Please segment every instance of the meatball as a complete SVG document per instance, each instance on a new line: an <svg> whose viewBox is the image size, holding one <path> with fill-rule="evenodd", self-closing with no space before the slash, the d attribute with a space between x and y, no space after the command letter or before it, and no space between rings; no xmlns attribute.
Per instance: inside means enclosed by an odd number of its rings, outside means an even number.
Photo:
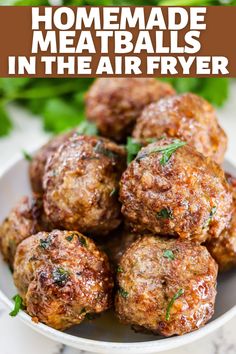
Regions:
<svg viewBox="0 0 236 354"><path fill-rule="evenodd" d="M230 175L226 175L227 179L231 186L233 190L233 197L234 195L233 202L234 208L232 218L228 227L220 234L219 238L214 238L209 240L206 245L213 258L215 259L219 266L219 271L225 271L230 269L236 266L236 178Z"/></svg>
<svg viewBox="0 0 236 354"><path fill-rule="evenodd" d="M232 194L223 171L215 162L199 153L192 147L184 142L174 139L166 138L141 149L135 160L131 162L121 179L120 198L122 205L122 212L134 232L148 232L177 236L201 242L205 241L207 237L217 237L228 224L232 213Z"/></svg>
<svg viewBox="0 0 236 354"><path fill-rule="evenodd" d="M117 191L118 191L120 177L126 165L126 154L124 148L106 139L102 138L87 136L75 136L62 145L47 163L43 180L44 192L44 206L46 214L55 227L60 229L77 230L86 234L97 235L103 235L118 227L121 221L120 205L118 201Z"/></svg>
<svg viewBox="0 0 236 354"><path fill-rule="evenodd" d="M197 329L205 324L213 316L216 290L217 265L204 246L198 245L186 240L158 238L153 236L145 237L145 236L131 245L129 249L123 255L120 262L120 270L117 274L118 289L115 300L115 307L117 315L122 322L133 325L137 329L145 329L154 333L166 336L181 335Z"/></svg>
<svg viewBox="0 0 236 354"><path fill-rule="evenodd" d="M93 241L77 232L53 230L51 233L41 232L23 241L18 247L15 259L14 270L14 281L28 313L37 320L57 329L63 330L73 325L78 324L85 318L87 313L100 313L110 307L113 284L112 275L107 257L104 253L97 248Z"/></svg>
<svg viewBox="0 0 236 354"><path fill-rule="evenodd" d="M44 171L45 166L48 158L59 148L59 146L69 139L69 137L73 135L74 131L73 132L65 133L57 136L53 138L47 143L40 148L33 157L32 161L30 163L29 168L29 172L32 189L35 194L39 194L40 195L43 193L42 182Z"/></svg>
<svg viewBox="0 0 236 354"><path fill-rule="evenodd" d="M131 134L133 128L136 120L145 106L162 98L175 93L174 89L169 84L158 81L152 78L100 78L94 82L87 94L85 99L86 105L86 113L89 120L96 123L101 135L111 138L116 141L124 141L127 136Z"/></svg>
<svg viewBox="0 0 236 354"><path fill-rule="evenodd" d="M23 197L11 211L0 227L0 248L4 258L9 264L12 269L17 246L18 246L21 241L35 233L42 230L47 227L43 220L42 201L38 199L31 200L30 197Z"/></svg>
<svg viewBox="0 0 236 354"><path fill-rule="evenodd" d="M163 136L172 137L176 137L186 141L193 146L204 155L212 158L216 162L220 164L223 162L224 156L227 146L227 138L225 133L221 127L219 126L214 108L204 99L194 94L186 93L186 94L175 96L160 100L159 102L150 104L143 112L137 121L133 134L136 139L153 138L159 138Z"/></svg>

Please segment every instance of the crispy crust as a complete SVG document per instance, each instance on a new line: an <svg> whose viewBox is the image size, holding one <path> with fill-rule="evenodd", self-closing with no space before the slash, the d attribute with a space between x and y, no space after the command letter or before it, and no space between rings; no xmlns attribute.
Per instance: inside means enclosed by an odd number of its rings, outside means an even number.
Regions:
<svg viewBox="0 0 236 354"><path fill-rule="evenodd" d="M138 120L133 133L133 137L138 139L153 138L160 138L161 136L176 137L186 141L204 155L210 157L219 164L223 163L225 153L227 146L227 137L224 131L219 125L214 108L204 99L192 93L186 93L186 94L174 96L160 100L159 102L150 104L147 108L145 108Z"/></svg>
<svg viewBox="0 0 236 354"><path fill-rule="evenodd" d="M69 230L78 230L86 234L97 235L102 235L108 233L119 225L121 220L120 206L117 195L120 177L126 165L126 154L124 148L106 139L98 137L82 136L75 136L62 145L48 162L45 170L44 181L44 204L45 212L56 228L63 228Z"/></svg>
<svg viewBox="0 0 236 354"><path fill-rule="evenodd" d="M63 231L54 230L51 233L41 232L28 238L21 243L18 247L15 259L14 272L14 281L17 288L24 301L26 307L26 311L33 317L37 317L37 320L57 329L63 330L75 324L79 324L85 317L87 313L99 313L107 309L111 306L111 299L113 284L112 274L110 268L107 256L95 246L94 242L90 239L77 232Z"/></svg>
<svg viewBox="0 0 236 354"><path fill-rule="evenodd" d="M168 239L156 237L145 236L133 243L123 255L120 262L120 267L121 271L117 274L118 290L115 300L115 307L118 318L124 323L153 332L155 334L160 334L165 336L182 335L202 327L213 316L216 290L217 265L205 247L193 243L185 240ZM177 293L181 294L178 298L173 301L172 306L169 305L171 300ZM166 252L171 253L174 258L172 259L166 257Z"/></svg>
<svg viewBox="0 0 236 354"><path fill-rule="evenodd" d="M193 239L199 242L205 241L207 237L218 237L223 230L228 224L231 218L232 210L232 194L223 172L219 166L210 159L206 158L190 146L186 145L179 148L172 154L168 162L164 165L161 164L162 153L152 153L153 149L167 146L173 143L175 140L166 138L149 145L141 150L136 158L128 167L122 176L120 187L120 200L122 204L122 212L132 229L136 232L171 235L183 238ZM160 215L164 211L169 215Z"/></svg>

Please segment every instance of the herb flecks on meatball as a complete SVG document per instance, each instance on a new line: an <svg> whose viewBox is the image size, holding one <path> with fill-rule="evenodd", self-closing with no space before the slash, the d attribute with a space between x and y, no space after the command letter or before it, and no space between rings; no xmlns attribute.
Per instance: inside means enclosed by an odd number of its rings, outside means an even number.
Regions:
<svg viewBox="0 0 236 354"><path fill-rule="evenodd" d="M163 136L178 138L187 142L194 147L205 156L211 157L216 162L220 164L223 162L224 156L227 146L227 138L225 133L218 123L215 110L206 100L192 93L186 93L186 94L174 96L167 98L151 104L144 109L138 120L133 132L133 138L144 140L150 138L159 138Z"/></svg>
<svg viewBox="0 0 236 354"><path fill-rule="evenodd" d="M120 186L120 200L122 204L122 212L127 222L135 232L172 235L201 242L205 241L208 236L217 237L229 223L232 212L232 194L221 168L210 159L197 152L194 148L182 141L175 139L165 138L142 148L134 161L132 161L122 176Z"/></svg>
<svg viewBox="0 0 236 354"><path fill-rule="evenodd" d="M203 326L213 316L216 290L217 265L205 247L196 244L189 241L176 239L168 239L156 237L144 236L133 243L123 255L119 264L120 270L117 274L118 289L115 300L115 309L118 317L123 323L132 325L135 329L152 331L155 334L160 334L165 336L180 335L193 331Z"/></svg>
<svg viewBox="0 0 236 354"><path fill-rule="evenodd" d="M126 154L124 148L106 139L97 137L87 136L75 136L62 145L47 163L44 178L44 204L45 212L56 228L71 230L78 230L86 234L97 235L102 235L107 234L112 230L119 226L121 219L120 206L117 195L120 177L126 166Z"/></svg>
<svg viewBox="0 0 236 354"><path fill-rule="evenodd" d="M23 299L26 310L31 316L36 318L40 321L54 328L63 330L73 325L78 324L85 318L86 314L93 313L100 313L111 307L111 298L113 286L113 280L107 256L101 251L96 246L92 240L77 232L63 231L55 230L50 233L41 232L23 241L18 247L15 259L14 270L14 280L20 295Z"/></svg>

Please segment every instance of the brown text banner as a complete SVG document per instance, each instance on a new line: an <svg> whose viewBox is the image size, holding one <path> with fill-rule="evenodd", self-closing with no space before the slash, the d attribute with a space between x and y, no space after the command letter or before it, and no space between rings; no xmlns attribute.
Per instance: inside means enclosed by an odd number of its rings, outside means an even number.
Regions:
<svg viewBox="0 0 236 354"><path fill-rule="evenodd" d="M236 47L235 43L236 25L236 7L221 6L207 7L33 7L1 6L0 11L0 77L90 77L137 76L216 77L236 77Z"/></svg>

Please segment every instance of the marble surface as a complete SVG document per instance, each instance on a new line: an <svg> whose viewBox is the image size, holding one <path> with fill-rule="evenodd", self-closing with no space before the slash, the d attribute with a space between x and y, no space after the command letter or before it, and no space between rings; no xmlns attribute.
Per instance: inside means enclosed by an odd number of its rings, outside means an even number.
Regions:
<svg viewBox="0 0 236 354"><path fill-rule="evenodd" d="M74 349L52 341L33 331L16 318L11 318L8 314L9 310L0 303L0 354L80 354L85 352ZM0 173L10 161L18 154L22 154L22 150L30 151L42 144L48 139L48 136L43 132L40 121L37 117L33 117L23 110L13 106L9 108L10 113L14 120L14 130L11 135L0 140ZM236 337L235 333L236 323L236 318L234 318L220 329L213 333L189 345L173 350L165 352L167 354L236 354ZM228 135L229 139L229 144L226 158L236 165L236 82L231 87L230 99L223 109L218 111L218 115L221 123Z"/></svg>

